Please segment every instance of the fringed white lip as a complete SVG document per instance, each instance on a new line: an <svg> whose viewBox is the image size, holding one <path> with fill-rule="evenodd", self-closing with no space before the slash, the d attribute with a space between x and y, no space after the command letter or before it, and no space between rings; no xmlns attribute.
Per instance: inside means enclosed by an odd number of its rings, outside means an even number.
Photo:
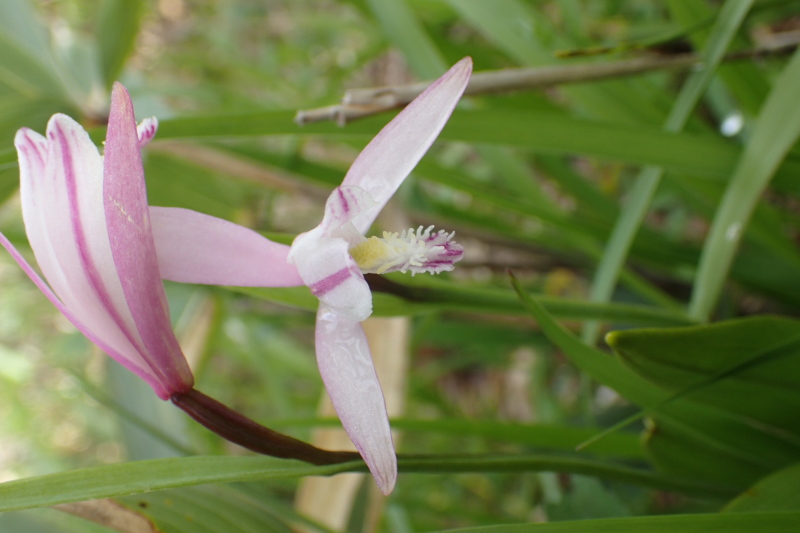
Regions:
<svg viewBox="0 0 800 533"><path fill-rule="evenodd" d="M363 273L381 274L398 271L404 273L410 271L412 276L418 273L426 273L437 274L441 272L453 270L454 264L463 258L463 247L452 240L456 232L447 233L444 229L434 233L432 224L426 228L419 226L416 230L410 228L401 232L383 232L383 238L371 237L351 248L349 252Z"/></svg>

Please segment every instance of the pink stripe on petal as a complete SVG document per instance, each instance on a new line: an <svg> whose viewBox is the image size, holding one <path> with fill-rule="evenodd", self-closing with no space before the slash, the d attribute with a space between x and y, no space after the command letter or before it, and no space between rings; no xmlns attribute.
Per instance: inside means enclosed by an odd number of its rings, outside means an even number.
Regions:
<svg viewBox="0 0 800 533"><path fill-rule="evenodd" d="M372 313L372 297L371 292L360 270L350 255L348 242L340 238L330 238L322 235L322 229L319 227L311 231L300 235L295 240L291 249L291 258L305 284L309 286L321 302L354 321L362 321Z"/></svg>
<svg viewBox="0 0 800 533"><path fill-rule="evenodd" d="M357 186L339 186L333 190L326 201L324 217L320 225L325 235L330 236L337 230L341 228L349 222L376 205L376 203L365 190Z"/></svg>
<svg viewBox="0 0 800 533"><path fill-rule="evenodd" d="M119 317L128 310L121 295L115 300L122 305L109 304L108 291L100 291L106 295L105 305L101 300L84 263L87 254L82 254L78 244L77 231L84 243L89 242L92 249L88 255L94 270L102 276L106 269L101 265L111 263L103 214L96 209L84 209L77 225L73 224L76 193L81 199L78 204L96 205L101 202L102 158L84 130L68 116L55 115L48 126L50 141L34 132L22 128L14 140L20 156L20 189L25 226L29 241L42 271L65 308L69 309L69 317L75 324L91 324L93 329L90 337L108 353L152 383L155 377L146 367L144 360L125 333L126 324ZM99 282L101 286L113 285L116 274L112 266L111 276ZM64 152L69 153L70 168L63 168ZM105 252L96 243L105 241Z"/></svg>
<svg viewBox="0 0 800 533"><path fill-rule="evenodd" d="M351 267L346 267L308 286L312 294L320 298L335 289L348 280L351 276Z"/></svg>
<svg viewBox="0 0 800 533"><path fill-rule="evenodd" d="M74 159L74 155L81 155L72 150L71 144L76 142L75 138L67 141L68 136L74 135L74 131L65 130L61 121L54 121L48 131L53 137L52 141L60 147L60 154L61 158L60 167L63 171L70 217L69 223L71 226L83 273L94 295L100 302L104 309L124 333L127 339L139 352L143 351L140 340L123 317L123 312L125 305L118 297L116 302L101 275L100 269L108 266L96 263L96 257L91 252L87 233L97 229L96 227L85 227L87 220L82 218L82 212L87 206L81 205L80 201L87 201L86 197L80 194L83 190L78 181Z"/></svg>
<svg viewBox="0 0 800 533"><path fill-rule="evenodd" d="M290 246L275 243L251 230L228 221L186 209L150 206L150 214L154 241L157 253L160 273L163 279L187 283L239 286L285 287L304 285L303 281L294 265L287 262Z"/></svg>
<svg viewBox="0 0 800 533"><path fill-rule="evenodd" d="M382 208L426 152L445 125L468 83L472 68L472 60L466 56L441 77L433 83L389 123L367 146L360 154L349 170L342 184L361 187L377 204L353 221L356 227L362 234L366 231Z"/></svg>
<svg viewBox="0 0 800 533"><path fill-rule="evenodd" d="M160 276L156 251L151 230L143 170L136 124L131 100L124 87L116 82L113 89L105 153L103 199L109 239L113 258L127 303L143 342L148 363L173 393L185 391L193 387L193 378L172 330L166 298Z"/></svg>
<svg viewBox="0 0 800 533"><path fill-rule="evenodd" d="M373 365L367 340L360 323L349 320L322 303L317 313L316 330L316 349L318 366L327 391L345 430L364 459L382 492L389 495L395 485L397 474L397 463L383 394Z"/></svg>
<svg viewBox="0 0 800 533"><path fill-rule="evenodd" d="M158 125L158 121L156 117L150 117L143 120L137 127L137 134L139 147L140 149L147 145L154 137L157 131Z"/></svg>
<svg viewBox="0 0 800 533"><path fill-rule="evenodd" d="M17 133L15 137L15 146L18 152L20 167L20 172L22 176L41 176L44 174L47 155L47 140L39 134L27 128L21 128Z"/></svg>

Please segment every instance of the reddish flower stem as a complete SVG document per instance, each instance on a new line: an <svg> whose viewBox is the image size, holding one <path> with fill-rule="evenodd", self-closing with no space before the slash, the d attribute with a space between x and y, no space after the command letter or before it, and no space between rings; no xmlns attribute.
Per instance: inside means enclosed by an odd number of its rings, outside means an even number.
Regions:
<svg viewBox="0 0 800 533"><path fill-rule="evenodd" d="M361 459L357 452L323 450L314 446L264 427L212 398L194 389L184 393L176 393L171 396L171 402L184 411L197 422L229 441L260 454L282 458L295 459L318 465L336 464Z"/></svg>

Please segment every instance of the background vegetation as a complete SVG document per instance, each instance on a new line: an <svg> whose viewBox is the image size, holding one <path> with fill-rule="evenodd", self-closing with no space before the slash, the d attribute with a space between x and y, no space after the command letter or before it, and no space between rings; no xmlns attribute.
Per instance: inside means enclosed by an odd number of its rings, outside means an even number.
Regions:
<svg viewBox="0 0 800 533"><path fill-rule="evenodd" d="M437 143L401 190L380 226L393 230L430 223L456 232L467 253L454 274L436 279L390 275L402 290L375 296L377 317L405 317L368 326L388 341L374 356L392 369L382 379L398 405L392 425L401 432L400 452L427 456L401 459L399 486L385 502L376 498L370 479L351 485L347 504L295 503L296 486L307 476L359 469L358 464L321 468L247 455L200 428L91 346L37 291L8 256L0 257L0 476L0 526L5 531L149 531L147 521L163 532L327 530L409 532L454 529L560 531L797 531L800 526L800 322L800 254L798 248L800 181L800 52L800 8L792 1L519 0L3 0L0 11L0 230L26 249L16 193L19 177L12 137L22 125L41 132L53 112L69 113L103 140L110 84L119 79L131 90L139 117L157 115L162 127L145 154L150 204L187 207L244 224L284 241L317 224L327 192L338 184L355 155L392 115L390 111L339 126L330 121L297 126L294 112L337 103L346 89L434 79L464 55L472 55L476 71L551 67L561 82L465 98ZM315 300L304 289L247 290L167 284L175 326L202 390L270 427L325 444L319 429L339 424L317 407L322 391L311 344ZM597 70L633 59L656 65L647 72L600 79ZM62 511L85 516L98 506L73 503L113 497L93 523ZM623 421L629 421L576 452L576 446ZM695 66L670 66L682 54L694 54ZM107 516L122 517L127 527L110 525ZM339 510L344 522L325 521Z"/></svg>

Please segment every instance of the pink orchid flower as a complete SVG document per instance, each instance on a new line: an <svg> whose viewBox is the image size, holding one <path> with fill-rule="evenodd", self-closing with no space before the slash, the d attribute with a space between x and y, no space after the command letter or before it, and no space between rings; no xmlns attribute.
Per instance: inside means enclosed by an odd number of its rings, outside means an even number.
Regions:
<svg viewBox="0 0 800 533"><path fill-rule="evenodd" d="M122 85L114 85L104 157L100 154L84 129L72 119L59 113L49 120L46 138L26 128L19 130L15 139L20 168L20 189L23 217L28 239L46 283L1 233L0 242L54 305L89 339L124 366L145 380L162 400L193 389L193 377L172 330L162 277L191 282L221 282L231 285L295 285L303 283L292 266L284 266L287 250L244 227L185 209L148 207L140 149L155 135L157 120L147 118L137 129L130 97ZM260 262L260 270L251 266Z"/></svg>
<svg viewBox="0 0 800 533"><path fill-rule="evenodd" d="M321 225L297 238L291 247L271 242L245 227L189 210L148 206L140 150L156 133L157 121L148 118L137 128L129 95L119 83L114 86L104 157L100 155L84 129L66 115L55 115L48 124L47 139L27 129L19 130L15 142L20 160L22 208L29 241L48 286L1 233L0 241L36 284L78 329L108 354L146 381L162 399L172 398L179 407L193 391L193 379L170 326L167 302L161 280L218 285L283 287L305 285L320 299L316 332L317 359L324 382L343 425L384 493L392 491L398 471L385 404L361 324L372 312L372 295L362 274L403 271L435 273L451 269L462 253L451 234L420 229L366 239L363 235L383 207L437 137L463 93L471 74L472 62L466 57L444 74L391 121L359 155L340 186L329 197Z"/></svg>

